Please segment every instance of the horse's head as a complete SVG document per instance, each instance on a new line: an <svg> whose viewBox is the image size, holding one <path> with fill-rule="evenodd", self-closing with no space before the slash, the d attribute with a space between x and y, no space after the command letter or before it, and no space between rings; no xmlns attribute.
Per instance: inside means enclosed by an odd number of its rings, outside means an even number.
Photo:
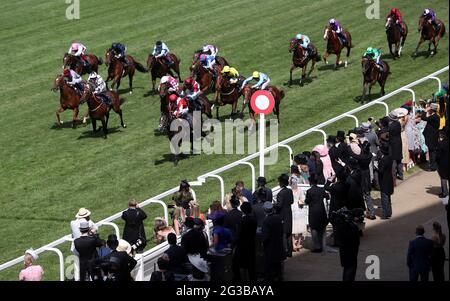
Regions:
<svg viewBox="0 0 450 301"><path fill-rule="evenodd" d="M61 89L66 83L63 74L61 74L57 76L54 81L53 86L51 89L53 91L55 91Z"/></svg>
<svg viewBox="0 0 450 301"><path fill-rule="evenodd" d="M387 31L390 27L391 28L393 21L394 20L390 17L388 17L385 24L385 28Z"/></svg>
<svg viewBox="0 0 450 301"><path fill-rule="evenodd" d="M151 54L148 56L147 63L147 68L148 70L152 70L155 64L156 60L155 56Z"/></svg>
<svg viewBox="0 0 450 301"><path fill-rule="evenodd" d="M63 69L70 67L71 64L73 60L72 54L71 56L69 53L65 53L63 59Z"/></svg>
<svg viewBox="0 0 450 301"><path fill-rule="evenodd" d="M371 58L367 56L363 56L361 62L362 70L363 74L366 74L371 67L372 63L372 59Z"/></svg>
<svg viewBox="0 0 450 301"><path fill-rule="evenodd" d="M195 66L200 63L200 57L201 53L200 51L196 51L193 56L192 64L191 65L190 70L194 69L194 65Z"/></svg>
<svg viewBox="0 0 450 301"><path fill-rule="evenodd" d="M323 39L326 40L328 40L329 39L332 32L331 27L332 26L328 25L326 26L325 26Z"/></svg>
<svg viewBox="0 0 450 301"><path fill-rule="evenodd" d="M250 103L249 102L253 93L253 89L252 89L251 85L248 84L244 86L242 90L242 94L244 98L244 104Z"/></svg>
<svg viewBox="0 0 450 301"><path fill-rule="evenodd" d="M290 54L292 52L299 47L299 44L297 39L296 38L292 38L294 39L291 39L289 49Z"/></svg>
<svg viewBox="0 0 450 301"><path fill-rule="evenodd" d="M424 27L425 27L428 22L426 22L426 18L424 16L420 16L419 18L418 25L418 32L421 32L423 28Z"/></svg>
<svg viewBox="0 0 450 301"><path fill-rule="evenodd" d="M105 54L105 65L107 66L111 63L113 59L115 54L113 49L111 48L107 49L107 50Z"/></svg>
<svg viewBox="0 0 450 301"><path fill-rule="evenodd" d="M165 98L168 94L168 90L169 86L168 83L162 83L161 85L160 83L159 90L159 95L161 100Z"/></svg>
<svg viewBox="0 0 450 301"><path fill-rule="evenodd" d="M90 82L84 82L83 80L84 89L82 94L81 97L80 101L83 102L87 101L90 97L92 94L94 90L94 85Z"/></svg>

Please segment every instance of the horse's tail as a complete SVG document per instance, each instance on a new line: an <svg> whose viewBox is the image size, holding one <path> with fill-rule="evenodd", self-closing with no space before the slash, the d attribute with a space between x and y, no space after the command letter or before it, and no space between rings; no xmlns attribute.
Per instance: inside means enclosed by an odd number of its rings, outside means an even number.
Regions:
<svg viewBox="0 0 450 301"><path fill-rule="evenodd" d="M317 62L321 61L321 57L319 53L317 53L315 58L314 58L316 62Z"/></svg>
<svg viewBox="0 0 450 301"><path fill-rule="evenodd" d="M280 102L282 98L283 99L285 97L285 93L284 90L280 89Z"/></svg>
<svg viewBox="0 0 450 301"><path fill-rule="evenodd" d="M148 71L148 69L143 66L143 65L136 61L134 61L134 63L136 70L140 71L138 72L147 73Z"/></svg>

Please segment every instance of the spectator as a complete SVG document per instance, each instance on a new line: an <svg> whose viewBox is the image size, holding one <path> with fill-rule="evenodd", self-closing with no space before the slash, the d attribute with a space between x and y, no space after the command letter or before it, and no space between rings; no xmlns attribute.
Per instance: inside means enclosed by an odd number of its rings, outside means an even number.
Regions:
<svg viewBox="0 0 450 301"><path fill-rule="evenodd" d="M179 207L183 208L184 210L188 210L189 208L189 202L193 200L194 199L190 188L190 185L187 180L182 180L179 187L179 191L174 194L173 198L172 198L175 203L176 206Z"/></svg>
<svg viewBox="0 0 450 301"><path fill-rule="evenodd" d="M219 202L221 201L214 201L210 206L209 212L207 216L207 218L213 221L217 218L226 214L226 210L223 208L221 203Z"/></svg>
<svg viewBox="0 0 450 301"><path fill-rule="evenodd" d="M408 110L408 113L405 128L405 132L407 140L408 158L410 162L410 165L414 165L416 157L416 153L418 152L419 148L419 144L418 135L416 134L417 130L416 126L415 117L412 113L412 101L407 101L402 107Z"/></svg>
<svg viewBox="0 0 450 301"><path fill-rule="evenodd" d="M139 247L137 247L136 252L142 252L146 246L147 242L144 225L143 222L147 217L146 213L139 207L139 205L135 199L131 199L128 203L128 209L122 213L122 218L125 222L124 230L123 235L123 239L127 241L132 245L139 244ZM138 243L140 240L140 244Z"/></svg>
<svg viewBox="0 0 450 301"><path fill-rule="evenodd" d="M392 215L391 196L394 192L392 166L392 159L389 153L389 149L388 145L384 144L380 146L380 149L377 155L378 167L377 165L379 179L381 199L382 211L382 219L389 219Z"/></svg>
<svg viewBox="0 0 450 301"><path fill-rule="evenodd" d="M240 206L240 202L238 198L236 196L232 196L230 200L230 202L232 209L225 214L224 219L224 227L230 229L234 238L237 239L237 236L239 232L239 228L241 223L242 217L242 212L237 208Z"/></svg>
<svg viewBox="0 0 450 301"><path fill-rule="evenodd" d="M446 256L444 248L446 242L446 238L445 234L443 234L441 225L435 221L432 226L433 228L433 234L431 239L433 243L433 251L431 257L431 269L432 267L433 280L441 282L445 281L444 265Z"/></svg>
<svg viewBox="0 0 450 301"><path fill-rule="evenodd" d="M252 192L244 187L244 182L240 180L241 181L237 181L235 185L237 191L239 191L242 196L248 201L252 202L253 198Z"/></svg>
<svg viewBox="0 0 450 301"><path fill-rule="evenodd" d="M401 131L402 153L402 158L403 170L408 170L410 166L411 158L410 160L409 150L408 139L406 130L407 124L409 120L409 112L406 108L402 106L402 107L395 110L396 111L399 118L399 122L401 126Z"/></svg>
<svg viewBox="0 0 450 301"><path fill-rule="evenodd" d="M200 254L204 258L206 258L207 253L209 245L207 239L202 231L198 229L194 229L194 219L190 217L187 217L185 223L187 230L181 239L181 245L185 250L187 254Z"/></svg>
<svg viewBox="0 0 450 301"><path fill-rule="evenodd" d="M118 243L117 236L114 234L109 234L106 243L107 244L98 249L98 258L101 259L109 259L111 253L117 249Z"/></svg>
<svg viewBox="0 0 450 301"><path fill-rule="evenodd" d="M291 206L294 200L292 190L286 187L289 185L289 176L286 174L281 174L278 179L279 185L281 188L277 195L277 201L275 204L275 209L280 216L283 222L284 241L284 245L286 250L286 257L292 257L293 246L292 235L292 213Z"/></svg>
<svg viewBox="0 0 450 301"><path fill-rule="evenodd" d="M378 124L379 128L377 132L376 132L380 143L380 147L383 144L389 144L389 119L387 115L379 120L377 124Z"/></svg>
<svg viewBox="0 0 450 301"><path fill-rule="evenodd" d="M208 265L206 261L198 254L189 254L188 257L189 261L192 265L192 272L188 277L188 281L209 281L208 269Z"/></svg>
<svg viewBox="0 0 450 301"><path fill-rule="evenodd" d="M425 138L425 142L427 146L429 154L429 162L427 170L430 171L437 171L437 166L436 159L438 147L439 135L439 117L436 113L438 106L436 103L431 103L426 109L426 111L422 113L421 118L422 120L427 122L423 133Z"/></svg>
<svg viewBox="0 0 450 301"><path fill-rule="evenodd" d="M165 254L162 255L162 256L158 258L157 263L158 267L158 271L153 271L151 275L150 281L175 281L173 272L169 269L169 257Z"/></svg>
<svg viewBox="0 0 450 301"><path fill-rule="evenodd" d="M358 139L357 134L352 132L352 133L349 134L349 147L348 152L349 150L349 156L353 153L357 155L361 154L361 150Z"/></svg>
<svg viewBox="0 0 450 301"><path fill-rule="evenodd" d="M72 237L74 240L80 237L81 233L79 229L80 227L81 222L85 221L88 222L92 233L96 233L97 229L94 222L90 219L91 212L88 209L84 208L80 208L78 212L75 217L76 219L72 221L71 220L70 227L71 227ZM72 253L75 249L73 242L72 243L71 247Z"/></svg>
<svg viewBox="0 0 450 301"><path fill-rule="evenodd" d="M271 189L266 187L266 178L264 177L258 177L257 182L257 188L253 194L253 202L255 203L257 198L257 194L259 190L263 190L265 191L265 195L266 197L262 202L268 201L272 202L273 198L272 190Z"/></svg>
<svg viewBox="0 0 450 301"><path fill-rule="evenodd" d="M138 262L132 257L132 248L130 244L124 239L120 239L117 247L115 252L110 256L111 270L112 274L113 274L116 281L132 281L131 272L134 268Z"/></svg>
<svg viewBox="0 0 450 301"><path fill-rule="evenodd" d="M298 201L303 198L302 190L300 186L299 187L300 181L300 172L297 165L292 165L290 169L289 185L292 191L294 199L294 201Z"/></svg>
<svg viewBox="0 0 450 301"><path fill-rule="evenodd" d="M265 202L263 207L267 215L266 219L264 221L262 230L263 236L263 242L265 265L265 281L282 281L282 261L286 258L285 249L283 243L283 235L284 237L282 217L275 213L273 205L271 202Z"/></svg>
<svg viewBox="0 0 450 301"><path fill-rule="evenodd" d="M366 209L364 200L363 191L363 176L361 171L359 167L358 160L352 157L348 158L348 169L351 171L348 175L346 180L348 188L348 193L346 205L348 209L360 208L364 210Z"/></svg>
<svg viewBox="0 0 450 301"><path fill-rule="evenodd" d="M183 274L184 270L183 271L183 266L187 261L187 256L185 250L182 246L178 246L177 243L177 238L176 234L172 233L168 233L167 239L169 246L165 253L168 257L168 261L169 260L167 269L177 274Z"/></svg>
<svg viewBox="0 0 450 301"><path fill-rule="evenodd" d="M212 246L216 252L220 252L224 249L228 249L230 248L233 241L233 237L232 233L229 229L224 227L224 217L222 216L214 220L213 237L213 244Z"/></svg>
<svg viewBox="0 0 450 301"><path fill-rule="evenodd" d="M85 221L81 221L79 229L81 233L80 237L74 240L74 244L75 250L79 255L80 281L87 281L91 274L90 270L90 266L92 261L97 258L97 252L96 248L102 246L102 241L95 235L90 235L90 229L89 222Z"/></svg>
<svg viewBox="0 0 450 301"><path fill-rule="evenodd" d="M165 219L160 217L156 217L155 219L154 234L156 244L159 244L167 240L167 235L170 233L176 233L173 227L167 225L167 223Z"/></svg>
<svg viewBox="0 0 450 301"><path fill-rule="evenodd" d="M19 280L22 281L41 281L43 277L44 273L44 272L43 268L39 265L33 265L33 261L38 259L38 256L36 252L32 249L28 249L25 253L24 258L24 269L21 270L19 276Z"/></svg>
<svg viewBox="0 0 450 301"><path fill-rule="evenodd" d="M330 178L325 185L324 188L330 195L330 202L329 209L330 213L338 210L345 206L347 201L348 191L348 187L346 183L346 178L345 173L341 172Z"/></svg>
<svg viewBox="0 0 450 301"><path fill-rule="evenodd" d="M189 202L189 212L191 217L196 218L200 218L204 223L206 221L204 214L203 215L200 211L200 207L197 201L193 200Z"/></svg>
<svg viewBox="0 0 450 301"><path fill-rule="evenodd" d="M257 233L261 233L262 232L262 228L263 222L266 216L266 213L264 212L263 205L267 199L266 189L259 189L255 191L256 195L256 200L255 204L253 204L252 208L253 216L255 217L257 224Z"/></svg>
<svg viewBox="0 0 450 301"><path fill-rule="evenodd" d="M326 181L324 180L326 179L324 173L324 166L320 156L319 152L315 151L312 151L311 155L311 159L313 160L315 168L315 174L317 178L319 184L323 185Z"/></svg>
<svg viewBox="0 0 450 301"><path fill-rule="evenodd" d="M304 239L303 233L307 233L306 225L306 221L305 210L303 207L303 203L297 197L291 206L292 216L292 237L293 251L298 253L302 247L302 243Z"/></svg>
<svg viewBox="0 0 450 301"><path fill-rule="evenodd" d="M440 177L441 185L441 192L439 196L440 198L444 198L448 197L449 193L449 139L448 134L449 136L448 128L446 125L443 130L440 131L440 138L438 144L437 162L438 164L437 169L438 167L438 173Z"/></svg>
<svg viewBox="0 0 450 301"><path fill-rule="evenodd" d="M299 176L300 181L299 184L309 184L309 176L310 176L308 164L308 158L304 155L296 155L294 158L294 162L298 165L300 173L300 178Z"/></svg>
<svg viewBox="0 0 450 301"><path fill-rule="evenodd" d="M361 124L361 129L366 140L369 142L370 146L370 151L372 154L376 154L378 150L379 144L378 136L376 134L373 130L372 128L372 124L369 122L365 122ZM373 156L372 159L371 163L369 167L370 173L370 177L372 185L378 189L379 189L378 178L374 169L375 156Z"/></svg>
<svg viewBox="0 0 450 301"><path fill-rule="evenodd" d="M241 204L241 209L243 213L243 216L237 242L236 243L236 254L238 261L238 263L241 273L245 277L239 277L238 280L242 279L246 281L256 281L256 266L255 268L256 260L256 236L257 224L256 220L252 214L252 205L248 202Z"/></svg>
<svg viewBox="0 0 450 301"><path fill-rule="evenodd" d="M307 190L305 202L308 206L309 220L309 225L311 230L311 234L313 242L313 253L322 253L324 245L323 247L324 236L326 228L328 221L327 215L324 203L324 199L330 199L324 188L318 187L316 178L313 175L310 179L311 184L311 188Z"/></svg>
<svg viewBox="0 0 450 301"><path fill-rule="evenodd" d="M313 148L313 152L318 152L320 156L320 160L322 161L323 169L324 180L328 179L330 177L334 174L334 172L329 154L328 153L328 149L326 145L317 145ZM324 181L323 185L326 182Z"/></svg>
<svg viewBox="0 0 450 301"><path fill-rule="evenodd" d="M434 97L438 104L437 114L440 119L440 123L439 127L440 131L446 124L446 116L447 112L446 103L446 99L448 96L446 90L442 87L434 96Z"/></svg>
<svg viewBox="0 0 450 301"><path fill-rule="evenodd" d="M416 111L415 115L416 133L415 140L417 140L418 146L418 153L416 158L415 159L417 164L421 163L425 163L427 162L428 148L425 142L425 138L423 133L427 122L422 120L421 116L424 111L425 110L421 108L417 108Z"/></svg>
<svg viewBox="0 0 450 301"><path fill-rule="evenodd" d="M398 117L395 112L390 112L388 116L390 121L388 126L389 132L389 145L391 149L392 169L393 174L400 180L403 180L402 151L401 129L401 125L398 120Z"/></svg>
<svg viewBox="0 0 450 301"><path fill-rule="evenodd" d="M337 131L336 139L336 143L335 145L337 149L337 156L340 160L346 164L348 162L349 156L348 150L348 146L345 141L345 132L343 131Z"/></svg>
<svg viewBox="0 0 450 301"><path fill-rule="evenodd" d="M175 232L175 234L179 236L185 233L187 229L186 228L184 223L185 219L183 208L179 207L175 207L173 218L173 228Z"/></svg>
<svg viewBox="0 0 450 301"><path fill-rule="evenodd" d="M429 281L429 272L431 268L431 256L433 252L433 241L430 240L424 237L425 230L423 226L419 225L416 229L416 238L410 241L408 250L407 259L407 265L409 269L409 277L410 281L416 281L420 278L421 281Z"/></svg>

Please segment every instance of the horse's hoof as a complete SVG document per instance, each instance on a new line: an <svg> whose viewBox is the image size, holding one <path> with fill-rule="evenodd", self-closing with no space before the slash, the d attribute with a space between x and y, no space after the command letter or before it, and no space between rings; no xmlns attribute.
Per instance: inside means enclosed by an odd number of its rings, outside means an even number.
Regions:
<svg viewBox="0 0 450 301"><path fill-rule="evenodd" d="M128 126L125 124L123 124L122 127L125 128Z"/></svg>
<svg viewBox="0 0 450 301"><path fill-rule="evenodd" d="M63 125L63 121L60 121L59 124L62 125Z"/></svg>
<svg viewBox="0 0 450 301"><path fill-rule="evenodd" d="M133 91L130 91L129 93L130 95L133 94Z"/></svg>
<svg viewBox="0 0 450 301"><path fill-rule="evenodd" d="M347 60L346 62L345 60L344 67L345 68L347 68L348 64Z"/></svg>

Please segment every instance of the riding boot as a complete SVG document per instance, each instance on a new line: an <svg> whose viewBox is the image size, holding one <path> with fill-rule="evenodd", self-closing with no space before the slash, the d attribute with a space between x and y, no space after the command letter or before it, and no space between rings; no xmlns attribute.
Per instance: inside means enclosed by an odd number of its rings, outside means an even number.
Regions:
<svg viewBox="0 0 450 301"><path fill-rule="evenodd" d="M172 67L172 66L174 63L170 55L166 55L165 57L168 63L168 66L171 67Z"/></svg>
<svg viewBox="0 0 450 301"><path fill-rule="evenodd" d="M122 61L124 65L124 69L128 68L129 64L127 57L125 56L126 55L122 56Z"/></svg>
<svg viewBox="0 0 450 301"><path fill-rule="evenodd" d="M339 33L338 36L340 38L343 45L344 46L348 45L347 44L347 40L344 34L343 33Z"/></svg>
<svg viewBox="0 0 450 301"><path fill-rule="evenodd" d="M436 23L438 22L432 22L433 27L436 33L438 33L440 29L439 24Z"/></svg>

